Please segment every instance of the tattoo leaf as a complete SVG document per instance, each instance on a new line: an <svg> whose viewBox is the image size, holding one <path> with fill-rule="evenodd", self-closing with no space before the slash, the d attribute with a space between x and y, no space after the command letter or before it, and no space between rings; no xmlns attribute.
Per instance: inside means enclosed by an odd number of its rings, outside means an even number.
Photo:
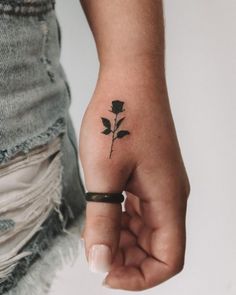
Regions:
<svg viewBox="0 0 236 295"><path fill-rule="evenodd" d="M116 137L119 138L121 138L131 133L127 130L122 130L118 132Z"/></svg>
<svg viewBox="0 0 236 295"><path fill-rule="evenodd" d="M108 129L110 130L111 128L111 121L110 123L109 119L102 117L101 117L103 125Z"/></svg>
<svg viewBox="0 0 236 295"><path fill-rule="evenodd" d="M106 135L110 134L112 132L111 129L105 129L105 130L100 133L102 133Z"/></svg>
<svg viewBox="0 0 236 295"><path fill-rule="evenodd" d="M124 117L120 119L117 123L116 129L118 129L122 122L125 118L126 117Z"/></svg>

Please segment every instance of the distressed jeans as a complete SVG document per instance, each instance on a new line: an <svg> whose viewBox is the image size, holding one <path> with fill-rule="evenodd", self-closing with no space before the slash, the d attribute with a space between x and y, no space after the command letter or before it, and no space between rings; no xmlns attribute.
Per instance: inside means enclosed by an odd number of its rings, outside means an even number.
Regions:
<svg viewBox="0 0 236 295"><path fill-rule="evenodd" d="M60 259L67 256L70 249L75 248L83 221L86 204L84 194L85 193L79 169L76 133L69 112L71 101L71 91L65 72L60 62L61 42L61 31L55 10L55 0L0 0L0 294L47 294L50 286L47 270L51 269L51 276L56 268ZM52 249L57 249L57 263L55 257L51 260L45 260L46 253L53 253ZM47 265L47 269L43 269L42 265ZM55 242L60 241L60 248ZM36 265L42 266L37 270Z"/></svg>

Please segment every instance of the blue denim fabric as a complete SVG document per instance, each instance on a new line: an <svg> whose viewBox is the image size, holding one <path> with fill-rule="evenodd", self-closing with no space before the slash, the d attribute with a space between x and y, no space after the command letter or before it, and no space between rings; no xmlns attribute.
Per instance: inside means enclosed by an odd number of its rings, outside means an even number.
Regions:
<svg viewBox="0 0 236 295"><path fill-rule="evenodd" d="M54 0L1 0L0 3L0 115L0 163L6 161L18 152L23 151L27 152L32 147L48 142L49 138L57 135L65 129L65 117L70 105L70 97L69 88L65 72L60 62L60 29L55 10ZM47 132L48 127L52 129Z"/></svg>
<svg viewBox="0 0 236 295"><path fill-rule="evenodd" d="M56 236L61 234L63 227L69 228L85 209L86 204L84 196L84 189L79 170L77 147L77 139L69 112L71 100L70 86L63 68L60 62L61 40L61 28L55 13L55 0L0 0L0 167L15 157L20 154L26 154L34 148L39 146L48 144L57 136L61 137L63 155L62 159L63 171L62 184L63 184L61 209L64 219L63 225L58 215L54 210L43 224L43 229L35 234L31 239L22 249L33 249L32 255L22 258L12 272L8 279L0 283L0 294L3 294L16 286L21 277L29 271L31 265L39 258L42 251L46 251Z"/></svg>

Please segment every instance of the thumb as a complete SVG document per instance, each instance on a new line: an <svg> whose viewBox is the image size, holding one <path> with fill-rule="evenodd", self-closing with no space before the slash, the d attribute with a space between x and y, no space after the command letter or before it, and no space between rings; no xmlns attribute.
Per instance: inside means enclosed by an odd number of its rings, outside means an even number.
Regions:
<svg viewBox="0 0 236 295"><path fill-rule="evenodd" d="M114 258L118 249L120 237L120 232L122 209L122 205L115 203L94 202L90 201L92 202L87 202L86 213L86 219L83 234L85 248L85 252L89 265L90 270L93 272L108 272Z"/></svg>
<svg viewBox="0 0 236 295"><path fill-rule="evenodd" d="M128 135L126 139L127 132L122 133L122 141L117 139L115 143L114 135L117 128L117 122L118 111L123 113L121 102L113 101L111 115L104 107L105 101L101 102L98 96L97 99L93 98L90 103L83 118L80 130L79 139L79 155L83 169L85 186L88 192L99 192L110 193L119 192L125 190L128 179L135 164L136 164L134 155L127 146ZM118 251L120 238L122 209L122 204L88 201L86 207L86 213L83 239L84 237L85 254L92 272L109 272L110 267ZM109 131L109 135L104 133L104 125L107 129L105 131ZM119 118L119 125L123 122L124 118ZM119 108L113 105L119 103Z"/></svg>

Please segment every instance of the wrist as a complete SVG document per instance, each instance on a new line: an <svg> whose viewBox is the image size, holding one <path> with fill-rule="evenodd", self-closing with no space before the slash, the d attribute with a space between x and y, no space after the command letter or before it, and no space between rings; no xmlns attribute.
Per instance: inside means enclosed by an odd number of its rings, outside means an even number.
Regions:
<svg viewBox="0 0 236 295"><path fill-rule="evenodd" d="M112 63L105 63L100 65L98 79L94 95L96 97L98 96L100 100L102 95L105 100L107 96L111 97L124 97L129 100L134 100L137 102L141 100L147 101L152 99L156 100L159 98L163 99L168 97L166 82L165 76L164 67L157 63L149 59L141 62L136 62L130 61L125 64L116 62Z"/></svg>
<svg viewBox="0 0 236 295"><path fill-rule="evenodd" d="M100 62L99 75L103 77L108 77L109 74L109 80L113 78L118 79L125 79L128 83L129 81L138 82L142 82L140 81L147 82L157 81L164 82L165 76L164 57L159 55L133 55L129 56L118 56L114 58L107 58ZM127 81L127 76L129 78Z"/></svg>

